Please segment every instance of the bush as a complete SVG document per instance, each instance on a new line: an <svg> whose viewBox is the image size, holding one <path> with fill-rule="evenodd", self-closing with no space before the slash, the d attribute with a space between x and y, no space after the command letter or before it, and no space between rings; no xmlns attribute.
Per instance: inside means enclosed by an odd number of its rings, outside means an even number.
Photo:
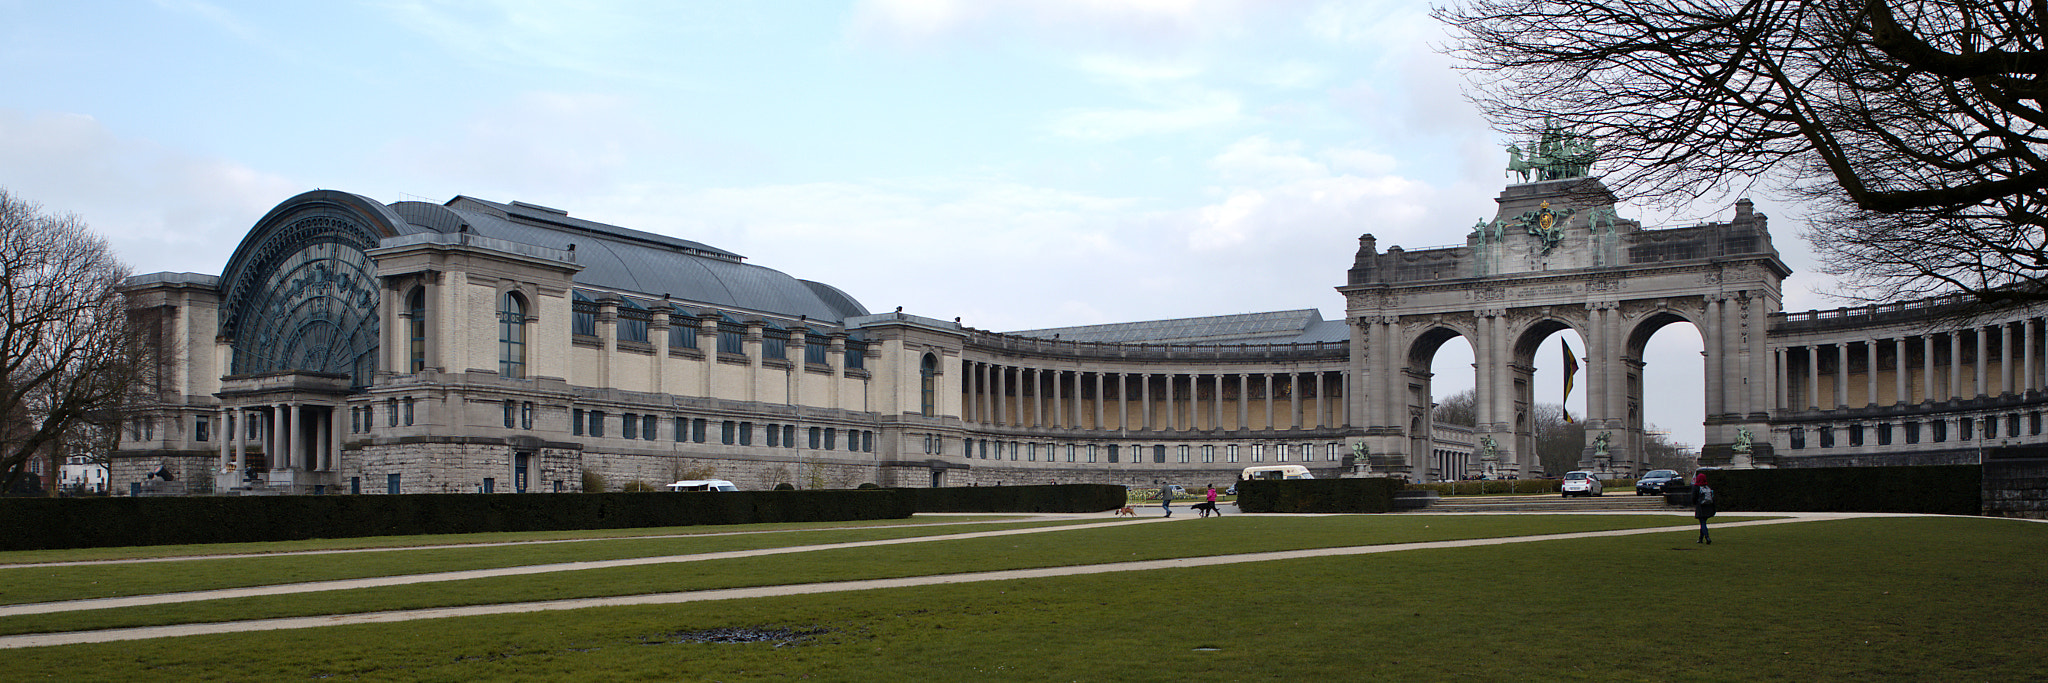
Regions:
<svg viewBox="0 0 2048 683"><path fill-rule="evenodd" d="M581 491L585 493L601 493L606 491L607 483L602 475L593 470L586 469L581 472Z"/></svg>
<svg viewBox="0 0 2048 683"><path fill-rule="evenodd" d="M1547 479L1524 479L1522 480L1470 480L1450 482L1436 482L1424 484L1408 484L1407 488L1419 490L1433 490L1444 496L1461 495L1490 495L1558 493L1561 480ZM1606 487L1612 488L1616 485L1611 482L1602 482Z"/></svg>
<svg viewBox="0 0 2048 683"><path fill-rule="evenodd" d="M635 480L628 482L621 486L621 492L645 493L648 492L661 492L662 488L644 481Z"/></svg>
<svg viewBox="0 0 2048 683"><path fill-rule="evenodd" d="M1384 513L1394 509L1395 492L1403 488L1406 483L1401 479L1372 477L1344 479L1254 480L1237 482L1238 507L1245 512L1318 513Z"/></svg>
<svg viewBox="0 0 2048 683"><path fill-rule="evenodd" d="M138 498L0 499L0 550L14 550L271 541L372 536L586 529L908 518L913 498L895 490L868 491L718 492L567 494L420 494L344 496L245 496Z"/></svg>
<svg viewBox="0 0 2048 683"><path fill-rule="evenodd" d="M773 488L773 490L782 491L786 491L795 490L796 487L787 482L785 482L776 484Z"/></svg>
<svg viewBox="0 0 2048 683"><path fill-rule="evenodd" d="M1100 512L1125 506L1124 486L1096 484L1066 484L1062 485L1047 485L894 489L912 495L916 512L1022 512L1067 513Z"/></svg>
<svg viewBox="0 0 2048 683"><path fill-rule="evenodd" d="M1940 465L1936 466L1910 466L1728 470L1708 470L1708 485L1714 489L1719 511L1830 512L1886 512L1963 515L1980 515L1982 504L1982 468L1978 465Z"/></svg>

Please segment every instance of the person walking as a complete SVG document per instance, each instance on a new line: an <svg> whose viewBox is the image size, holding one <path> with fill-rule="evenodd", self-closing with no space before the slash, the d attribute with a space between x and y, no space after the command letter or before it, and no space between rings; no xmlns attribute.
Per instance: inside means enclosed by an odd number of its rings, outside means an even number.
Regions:
<svg viewBox="0 0 2048 683"><path fill-rule="evenodd" d="M1159 492L1159 497L1162 502L1162 507L1166 517L1170 517L1172 513L1170 505L1173 497L1172 485L1163 485Z"/></svg>
<svg viewBox="0 0 2048 683"><path fill-rule="evenodd" d="M1715 492L1702 482L1694 487L1693 500L1696 518L1701 526L1697 543L1712 544L1708 528L1708 520L1716 514Z"/></svg>
<svg viewBox="0 0 2048 683"><path fill-rule="evenodd" d="M1216 505L1218 497L1217 492L1212 484L1207 484L1206 501L1210 507L1204 511L1204 517L1211 513L1220 516L1220 508Z"/></svg>

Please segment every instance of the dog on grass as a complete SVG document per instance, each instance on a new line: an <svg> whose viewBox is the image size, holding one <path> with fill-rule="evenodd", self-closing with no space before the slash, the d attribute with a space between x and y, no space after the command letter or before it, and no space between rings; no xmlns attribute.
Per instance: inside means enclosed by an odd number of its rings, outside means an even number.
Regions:
<svg viewBox="0 0 2048 683"><path fill-rule="evenodd" d="M1135 517L1135 510L1130 506L1124 506L1115 512L1115 516L1128 516Z"/></svg>
<svg viewBox="0 0 2048 683"><path fill-rule="evenodd" d="M1211 514L1221 515L1220 510L1216 507L1215 503L1207 502L1203 502L1192 505L1191 508L1199 513L1201 517L1205 518Z"/></svg>

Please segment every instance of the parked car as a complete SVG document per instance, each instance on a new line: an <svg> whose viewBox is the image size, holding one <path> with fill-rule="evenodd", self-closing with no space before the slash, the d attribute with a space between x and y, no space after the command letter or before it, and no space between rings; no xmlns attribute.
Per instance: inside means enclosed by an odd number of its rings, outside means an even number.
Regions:
<svg viewBox="0 0 2048 683"><path fill-rule="evenodd" d="M726 480L685 480L666 485L665 489L672 492L689 491L738 491L737 486L733 482Z"/></svg>
<svg viewBox="0 0 2048 683"><path fill-rule="evenodd" d="M1688 485L1683 477L1677 471L1666 469L1658 469L1646 473L1636 481L1636 495L1657 495L1682 489Z"/></svg>
<svg viewBox="0 0 2048 683"><path fill-rule="evenodd" d="M1603 484L1592 471L1573 471L1566 474L1561 485L1561 492L1564 497L1579 496L1598 496L1603 495Z"/></svg>

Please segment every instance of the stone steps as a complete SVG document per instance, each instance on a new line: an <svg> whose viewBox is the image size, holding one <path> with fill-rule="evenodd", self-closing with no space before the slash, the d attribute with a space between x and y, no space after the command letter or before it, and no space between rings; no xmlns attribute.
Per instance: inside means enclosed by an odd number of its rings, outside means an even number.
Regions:
<svg viewBox="0 0 2048 683"><path fill-rule="evenodd" d="M1683 506L1666 505L1662 496L1638 496L1629 494L1593 497L1567 498L1558 495L1486 496L1463 496L1438 499L1427 507L1410 511L1421 513L1464 512L1568 512L1615 511L1652 512L1685 510Z"/></svg>

